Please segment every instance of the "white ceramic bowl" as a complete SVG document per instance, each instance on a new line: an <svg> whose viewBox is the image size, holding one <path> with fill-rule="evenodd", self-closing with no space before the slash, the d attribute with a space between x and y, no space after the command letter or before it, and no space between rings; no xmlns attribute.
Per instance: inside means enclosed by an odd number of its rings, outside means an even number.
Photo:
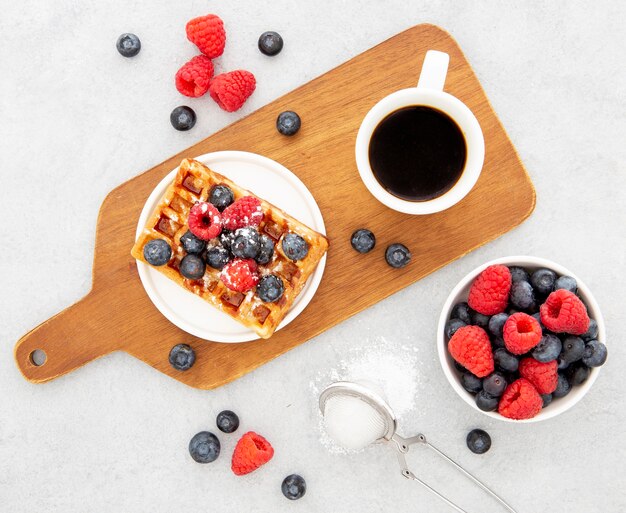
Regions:
<svg viewBox="0 0 626 513"><path fill-rule="evenodd" d="M474 279L487 267L496 264L503 264L509 266L520 266L525 268L530 272L543 267L553 270L559 275L569 275L576 279L578 286L578 293L587 308L590 317L596 320L598 327L598 340L606 345L606 334L604 321L599 307L591 292L582 280L569 270L558 264L546 259L530 256L511 256L497 259L486 263L473 270L461 280L451 292L444 305L439 319L437 335L438 354L443 371L451 386L464 401L474 409L492 418L507 422L522 423L536 422L552 418L568 410L581 400L596 380L600 371L600 367L592 368L588 379L581 385L573 387L569 394L564 397L555 399L535 417L525 420L517 420L509 419L496 412L486 412L481 410L476 406L474 396L463 388L460 379L460 374L454 366L454 361L447 350L447 343L444 331L446 322L454 305L463 301L467 301L469 290Z"/></svg>

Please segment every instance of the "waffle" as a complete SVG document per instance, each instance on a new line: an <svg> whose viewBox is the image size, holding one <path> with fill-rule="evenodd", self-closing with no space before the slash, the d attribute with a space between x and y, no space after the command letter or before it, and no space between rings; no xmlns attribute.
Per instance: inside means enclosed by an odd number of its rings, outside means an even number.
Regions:
<svg viewBox="0 0 626 513"><path fill-rule="evenodd" d="M149 265L142 254L145 244L154 239L164 239L172 249L172 257L167 264L154 268L187 290L199 296L212 305L255 332L262 338L270 338L291 307L328 248L328 240L321 234L313 230L276 207L260 198L264 219L258 227L260 233L268 235L275 243L274 254L270 262L258 268L259 275L275 274L283 278L284 292L281 298L273 303L265 303L256 295L254 288L246 293L229 290L220 279L220 271L207 266L204 276L197 280L188 280L179 273L180 260L186 255L179 238L188 231L187 217L191 208L197 201L206 201L212 186L222 184L227 185L233 192L236 200L244 196L255 196L225 177L211 170L197 160L183 159L174 180L153 212L131 251L132 257ZM292 231L304 238L309 245L309 251L306 257L299 261L290 261L282 251L282 235ZM220 243L216 239L209 242L209 246Z"/></svg>

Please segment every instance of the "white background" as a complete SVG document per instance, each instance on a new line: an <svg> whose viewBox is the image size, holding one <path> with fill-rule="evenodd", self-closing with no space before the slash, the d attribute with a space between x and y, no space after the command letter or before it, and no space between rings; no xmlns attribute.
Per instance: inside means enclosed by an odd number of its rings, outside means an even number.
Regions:
<svg viewBox="0 0 626 513"><path fill-rule="evenodd" d="M401 417L406 435L419 430L494 487L521 512L604 512L626 510L624 370L626 215L626 130L625 3L604 1L505 2L501 1L362 2L202 1L11 2L0 1L0 232L5 253L0 261L0 508L1 512L160 512L305 511L309 512L450 511L416 485L399 477L394 455L381 446L354 455L334 454L320 440L314 386L324 385L346 355L364 353L384 335L390 352L414 348L418 377L413 408ZM89 292L95 222L100 203L111 188L405 28L424 22L436 23L449 30L462 47L521 156L537 188L538 202L534 215L519 228L230 385L209 392L190 389L124 354L113 354L46 385L32 385L23 379L13 363L13 344L25 332ZM434 346L436 319L450 288L473 267L494 257L525 253L553 259L581 275L593 291L607 319L610 359L590 393L571 411L544 424L514 425L491 421L468 408L447 384L439 367ZM230 39L217 69L247 68L257 75L258 89L242 110L232 115L221 111L208 99L184 100L173 87L173 73L195 51L183 34L186 20L212 11L223 16ZM223 454L215 464L201 466L190 460L186 444L196 431L214 428L215 414L225 407L239 412L243 429L255 429L272 441L277 455L267 467L245 478L234 477L227 468L236 437L221 436ZM450 491L473 512L499 510L426 459L415 458L416 472ZM305 475L309 489L304 499L291 504L279 493L281 479L291 471ZM197 110L198 123L191 132L177 133L169 124L170 109L184 102ZM473 427L487 428L493 439L492 450L479 458L465 448L464 435ZM265 30L278 30L286 40L283 52L272 60L258 53L256 39ZM114 48L118 34L128 31L138 33L144 48L135 59L123 59Z"/></svg>

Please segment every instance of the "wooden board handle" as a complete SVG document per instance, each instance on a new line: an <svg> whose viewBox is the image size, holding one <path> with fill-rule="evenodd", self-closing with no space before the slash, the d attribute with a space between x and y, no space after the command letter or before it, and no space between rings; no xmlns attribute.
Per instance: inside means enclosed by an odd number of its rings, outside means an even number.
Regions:
<svg viewBox="0 0 626 513"><path fill-rule="evenodd" d="M93 315L94 312L105 312L110 309L95 306L100 302L97 295L92 292L78 302L36 327L20 339L16 344L14 354L17 366L27 380L36 383L45 382L70 372L99 357L118 349L117 345L101 336L103 323L108 321L101 315ZM45 361L40 361L45 354Z"/></svg>

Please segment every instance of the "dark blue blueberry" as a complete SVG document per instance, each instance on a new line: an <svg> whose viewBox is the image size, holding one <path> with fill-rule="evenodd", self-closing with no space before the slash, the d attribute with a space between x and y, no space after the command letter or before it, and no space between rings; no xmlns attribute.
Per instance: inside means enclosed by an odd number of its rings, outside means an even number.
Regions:
<svg viewBox="0 0 626 513"><path fill-rule="evenodd" d="M148 263L154 266L160 266L166 264L170 259L172 255L172 250L168 243L162 239L154 239L145 244L143 251L143 255Z"/></svg>
<svg viewBox="0 0 626 513"><path fill-rule="evenodd" d="M541 396L543 403L543 408L547 407L552 401L553 397L552 394L541 394Z"/></svg>
<svg viewBox="0 0 626 513"><path fill-rule="evenodd" d="M351 237L351 245L357 252L362 253L367 253L373 249L375 245L376 241L374 234L370 230L366 229L359 229L354 232Z"/></svg>
<svg viewBox="0 0 626 513"><path fill-rule="evenodd" d="M549 331L543 324L541 320L541 316L540 312L535 312L537 313L533 313L531 316L536 319L540 326L544 334Z"/></svg>
<svg viewBox="0 0 626 513"><path fill-rule="evenodd" d="M489 395L493 397L500 397L503 393L507 385L507 382L503 375L495 372L483 379L483 390Z"/></svg>
<svg viewBox="0 0 626 513"><path fill-rule="evenodd" d="M235 236L234 232L227 230L223 229L219 237L220 242L225 249L229 251L231 250L232 243L234 240Z"/></svg>
<svg viewBox="0 0 626 513"><path fill-rule="evenodd" d="M509 268L511 275L512 281L513 283L521 281L525 281L530 282L530 276L526 270L522 267L516 266L510 266Z"/></svg>
<svg viewBox="0 0 626 513"><path fill-rule="evenodd" d="M170 117L170 121L172 125L176 130L181 131L187 131L191 129L195 125L196 121L196 115L194 110L187 106L178 106L171 111Z"/></svg>
<svg viewBox="0 0 626 513"><path fill-rule="evenodd" d="M395 243L387 247L385 254L385 258L387 262L391 267L396 268L401 268L405 266L410 262L411 258L411 254L407 247L399 243Z"/></svg>
<svg viewBox="0 0 626 513"><path fill-rule="evenodd" d="M562 340L562 350L560 354L560 358L564 361L570 364L581 359L583 356L585 348L585 344L583 340L579 337L575 336L569 336Z"/></svg>
<svg viewBox="0 0 626 513"><path fill-rule="evenodd" d="M566 361L561 358L558 358L557 361L557 368L559 371L567 369L569 366L569 362Z"/></svg>
<svg viewBox="0 0 626 513"><path fill-rule="evenodd" d="M577 283L576 279L570 276L561 276L556 279L554 286L554 290L563 289L567 290L575 294L577 293Z"/></svg>
<svg viewBox="0 0 626 513"><path fill-rule="evenodd" d="M274 56L278 54L282 50L283 46L283 40L281 36L277 32L271 31L267 31L262 34L259 38L258 43L258 47L261 52L265 55L270 56Z"/></svg>
<svg viewBox="0 0 626 513"><path fill-rule="evenodd" d="M231 245L230 251L234 256L245 259L252 258L252 259L256 257L260 249L260 236L257 230L251 227L245 227L236 230L234 239Z"/></svg>
<svg viewBox="0 0 626 513"><path fill-rule="evenodd" d="M309 250L309 245L302 236L290 232L283 237L282 244L282 248L284 253L290 260L295 261L304 259L307 255Z"/></svg>
<svg viewBox="0 0 626 513"><path fill-rule="evenodd" d="M305 495L306 491L306 483L304 479L300 476L296 474L293 474L286 477L283 481L281 486L281 490L283 494L287 499L292 500L296 500L301 498Z"/></svg>
<svg viewBox="0 0 626 513"><path fill-rule="evenodd" d="M296 134L299 130L301 126L301 120L298 114L292 111L286 111L279 114L276 123L277 130L283 135L288 136L292 136Z"/></svg>
<svg viewBox="0 0 626 513"><path fill-rule="evenodd" d="M229 262L230 258L230 252L223 247L219 246L213 246L215 247L210 247L206 250L205 257L207 265L215 269L220 270Z"/></svg>
<svg viewBox="0 0 626 513"><path fill-rule="evenodd" d="M192 254L188 254L181 260L179 269L181 274L186 278L191 280L195 280L199 279L203 277L205 273L206 267L204 260L200 256Z"/></svg>
<svg viewBox="0 0 626 513"><path fill-rule="evenodd" d="M541 268L532 273L530 282L537 293L542 296L547 296L553 291L557 276L555 272L549 269Z"/></svg>
<svg viewBox="0 0 626 513"><path fill-rule="evenodd" d="M458 329L467 325L459 319L451 319L446 322L445 327L445 332L447 339L451 338Z"/></svg>
<svg viewBox="0 0 626 513"><path fill-rule="evenodd" d="M586 381L590 374L590 368L581 362L576 362L567 369L566 374L571 386L576 386L580 385Z"/></svg>
<svg viewBox="0 0 626 513"><path fill-rule="evenodd" d="M210 191L208 200L212 204L221 212L230 205L234 202L234 195L232 191L228 186L224 185L215 185Z"/></svg>
<svg viewBox="0 0 626 513"><path fill-rule="evenodd" d="M451 319L456 318L461 320L467 324L472 324L471 317L471 310L467 302L460 302L455 305L452 309L450 316Z"/></svg>
<svg viewBox="0 0 626 513"><path fill-rule="evenodd" d="M571 391L571 386L566 376L562 372L558 372L558 379L557 386L552 394L554 398L560 398L565 396Z"/></svg>
<svg viewBox="0 0 626 513"><path fill-rule="evenodd" d="M196 434L191 440L189 444L189 451L192 458L199 463L209 463L214 461L219 457L221 445L218 438L212 433L205 431L203 431Z"/></svg>
<svg viewBox="0 0 626 513"><path fill-rule="evenodd" d="M504 313L500 313L491 317L488 324L488 328L490 333L495 337L502 337L503 331L503 327L505 323L509 316L508 314Z"/></svg>
<svg viewBox="0 0 626 513"><path fill-rule="evenodd" d="M536 360L543 363L555 360L559 357L562 349L562 344L560 339L556 335L549 333L543 335L540 341L532 351L532 357Z"/></svg>
<svg viewBox="0 0 626 513"><path fill-rule="evenodd" d="M500 369L504 371L511 372L517 372L519 365L519 359L514 355L510 353L504 348L497 348L494 352L494 361L496 366Z"/></svg>
<svg viewBox="0 0 626 513"><path fill-rule="evenodd" d="M265 275L259 281L256 290L257 294L262 301L267 302L274 302L281 298L284 292L284 285L282 279L275 275Z"/></svg>
<svg viewBox="0 0 626 513"><path fill-rule="evenodd" d="M206 249L206 241L203 240L196 237L191 231L187 231L184 235L180 237L180 241L186 253L193 254L199 254Z"/></svg>
<svg viewBox="0 0 626 513"><path fill-rule="evenodd" d="M589 327L588 330L580 337L585 341L589 341L595 339L597 339L598 333L598 325L596 320L594 319L590 319Z"/></svg>
<svg viewBox="0 0 626 513"><path fill-rule="evenodd" d="M463 372L461 376L461 383L464 389L469 392L475 394L479 392L482 388L482 380L471 373L467 372Z"/></svg>
<svg viewBox="0 0 626 513"><path fill-rule="evenodd" d="M585 348L582 359L582 362L589 367L598 367L603 365L606 361L608 354L606 346L602 343L597 340L591 340L585 344Z"/></svg>
<svg viewBox="0 0 626 513"><path fill-rule="evenodd" d="M240 421L237 415L233 411L229 410L224 410L217 415L216 422L217 426L219 430L225 433L232 433L238 429Z"/></svg>
<svg viewBox="0 0 626 513"><path fill-rule="evenodd" d="M490 342L491 340L492 348L496 349L499 348L505 348L505 343L503 338L501 337L491 337Z"/></svg>
<svg viewBox="0 0 626 513"><path fill-rule="evenodd" d="M177 344L171 350L169 356L169 363L177 370L185 371L192 367L195 361L195 352L188 344Z"/></svg>
<svg viewBox="0 0 626 513"><path fill-rule="evenodd" d="M474 429L469 432L466 438L467 447L475 454L482 454L486 452L490 449L491 445L491 439L488 433L481 429Z"/></svg>
<svg viewBox="0 0 626 513"><path fill-rule="evenodd" d="M482 389L476 396L476 403L477 407L483 411L494 411L498 407L499 399L488 394Z"/></svg>
<svg viewBox="0 0 626 513"><path fill-rule="evenodd" d="M510 294L510 303L517 309L526 311L534 307L535 303L535 299L533 289L530 283L525 281L518 281L520 282L515 282L511 285Z"/></svg>
<svg viewBox="0 0 626 513"><path fill-rule="evenodd" d="M270 262L274 253L274 243L270 236L263 234L260 237L260 248L256 258L257 263L262 265L266 264Z"/></svg>
<svg viewBox="0 0 626 513"><path fill-rule="evenodd" d="M453 361L453 364L456 370L462 373L463 373L467 372L467 368L466 370L461 364L456 361Z"/></svg>
<svg viewBox="0 0 626 513"><path fill-rule="evenodd" d="M473 325L477 325L486 330L488 330L489 323L490 317L473 310L471 310L471 320Z"/></svg>
<svg viewBox="0 0 626 513"><path fill-rule="evenodd" d="M119 53L123 56L128 58L134 56L138 54L141 48L141 43L139 39L135 34L129 33L125 33L120 35L117 41L116 46Z"/></svg>

